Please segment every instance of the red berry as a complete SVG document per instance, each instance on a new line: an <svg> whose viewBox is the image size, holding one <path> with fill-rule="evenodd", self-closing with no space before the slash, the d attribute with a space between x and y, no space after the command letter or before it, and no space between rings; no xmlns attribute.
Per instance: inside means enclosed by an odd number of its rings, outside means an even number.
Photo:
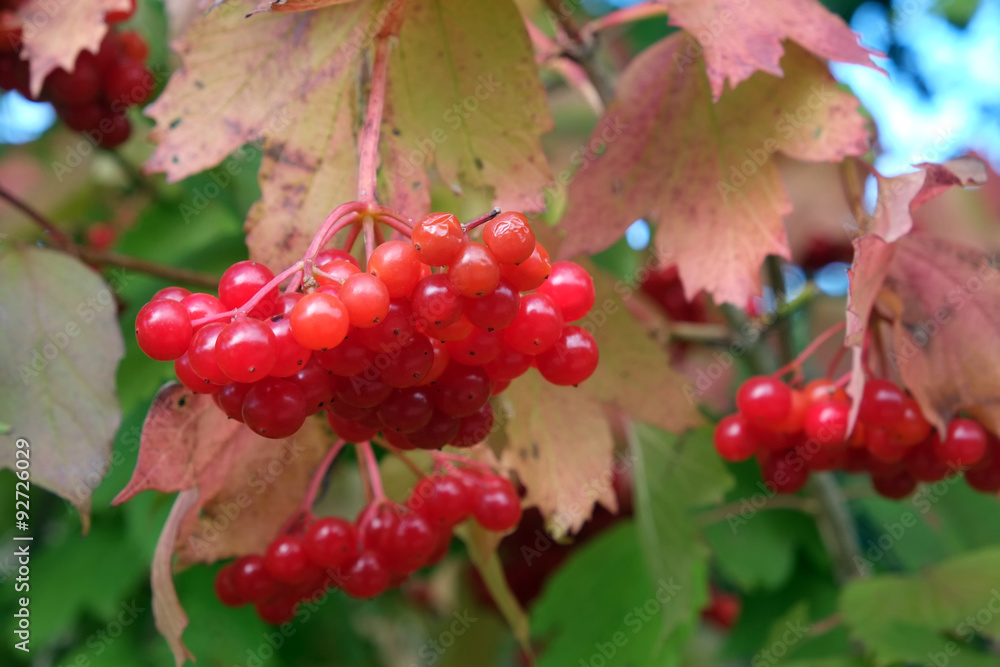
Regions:
<svg viewBox="0 0 1000 667"><path fill-rule="evenodd" d="M347 251L339 248L327 248L318 252L314 260L317 267L333 261L342 260L352 263L356 267L360 269L360 265L357 259Z"/></svg>
<svg viewBox="0 0 1000 667"><path fill-rule="evenodd" d="M194 393L207 394L213 394L219 391L223 385L212 383L200 377L191 367L189 358L187 353L173 362L175 374L180 382Z"/></svg>
<svg viewBox="0 0 1000 667"><path fill-rule="evenodd" d="M504 345L496 358L483 367L494 381L507 381L515 379L526 372L530 368L535 357L521 353Z"/></svg>
<svg viewBox="0 0 1000 667"><path fill-rule="evenodd" d="M227 325L222 322L211 322L196 330L189 347L188 355L192 369L199 377L216 384L228 384L233 380L225 374L219 366L216 354L216 348L218 337Z"/></svg>
<svg viewBox="0 0 1000 667"><path fill-rule="evenodd" d="M396 389L377 407L377 413L383 428L405 433L416 431L427 425L433 415L434 407L432 400L432 392L429 388L411 387L412 388Z"/></svg>
<svg viewBox="0 0 1000 667"><path fill-rule="evenodd" d="M809 468L805 465L805 461L796 454L790 453L777 453L765 460L762 466L762 474L765 484L774 489L775 493L790 494L799 491L807 482L809 475Z"/></svg>
<svg viewBox="0 0 1000 667"><path fill-rule="evenodd" d="M757 376L749 378L739 389L736 398L737 407L740 413L755 423L771 423L780 422L787 418L792 408L792 397L790 388L780 380L769 376Z"/></svg>
<svg viewBox="0 0 1000 667"><path fill-rule="evenodd" d="M903 446L912 446L920 443L930 435L933 426L924 416L916 400L907 396L904 400L904 407L902 417L897 421L892 429L892 434L897 442Z"/></svg>
<svg viewBox="0 0 1000 667"><path fill-rule="evenodd" d="M294 375L303 369L312 357L312 351L299 344L292 335L290 317L283 315L273 315L267 322L275 338L275 348L276 360L270 374L276 377L286 377Z"/></svg>
<svg viewBox="0 0 1000 667"><path fill-rule="evenodd" d="M154 294L150 301L155 301L163 299L181 302L192 293L187 289L175 286L170 286L160 290Z"/></svg>
<svg viewBox="0 0 1000 667"><path fill-rule="evenodd" d="M504 329L504 341L506 346L527 355L539 355L553 346L563 333L563 317L550 298L542 294L535 293L522 296L518 314L510 325Z"/></svg>
<svg viewBox="0 0 1000 667"><path fill-rule="evenodd" d="M349 522L339 517L323 517L314 522L307 530L304 540L304 545L307 555L315 565L329 569L337 569L349 561L357 552L357 536L354 526Z"/></svg>
<svg viewBox="0 0 1000 667"><path fill-rule="evenodd" d="M440 537L434 525L421 514L412 512L401 515L388 539L385 552L380 552L384 563L390 571L400 574L408 574L415 571L424 565L437 549Z"/></svg>
<svg viewBox="0 0 1000 667"><path fill-rule="evenodd" d="M551 265L548 253L539 242L530 257L526 260L517 265L507 264L502 264L500 268L502 276L506 279L518 290L522 292L536 289L541 286L551 273Z"/></svg>
<svg viewBox="0 0 1000 667"><path fill-rule="evenodd" d="M504 264L518 264L528 259L536 247L536 238L527 219L523 214L516 212L503 213L486 223L483 230L483 239L498 261Z"/></svg>
<svg viewBox="0 0 1000 667"><path fill-rule="evenodd" d="M79 132L89 132L98 130L101 121L105 114L103 107L95 101L81 105L67 106L58 106L57 109L59 117L69 128Z"/></svg>
<svg viewBox="0 0 1000 667"><path fill-rule="evenodd" d="M247 301L275 277L268 267L256 262L247 260L236 263L226 270L220 280L219 289L219 299L227 309L242 308ZM279 297L279 291L276 285L264 297L249 313L250 317L261 318L269 317L273 312Z"/></svg>
<svg viewBox="0 0 1000 667"><path fill-rule="evenodd" d="M521 295L508 280L501 278L494 291L480 298L462 298L461 311L474 326L489 330L502 329L508 326L515 318L519 310Z"/></svg>
<svg viewBox="0 0 1000 667"><path fill-rule="evenodd" d="M267 438L277 439L289 437L297 432L302 426L308 413L305 396L302 391L296 384L284 379L269 377L260 380L253 385L245 396L242 410L243 422L256 433Z"/></svg>
<svg viewBox="0 0 1000 667"><path fill-rule="evenodd" d="M269 546L264 557L267 570L272 578L282 583L294 585L305 583L313 576L315 566L309 560L304 548L302 538L291 535L283 535L276 538Z"/></svg>
<svg viewBox="0 0 1000 667"><path fill-rule="evenodd" d="M594 305L595 297L595 291L592 278L584 268L575 263L566 261L560 261L551 265L551 271L547 280L538 288L539 292L550 297L560 310L566 322L575 321L585 316Z"/></svg>
<svg viewBox="0 0 1000 667"><path fill-rule="evenodd" d="M193 323L197 320L217 315L225 312L225 308L221 302L214 296L204 293L195 293L184 296L180 301L187 311L190 319Z"/></svg>
<svg viewBox="0 0 1000 667"><path fill-rule="evenodd" d="M248 555L237 559L233 564L233 569L230 574L233 588L237 596L246 602L258 602L266 600L274 595L279 589L279 585L268 573L264 563L264 558L259 555Z"/></svg>
<svg viewBox="0 0 1000 667"><path fill-rule="evenodd" d="M341 588L349 595L356 598L365 599L374 597L385 591L389 584L390 576L389 572L379 555L372 551L362 551L352 558L346 565L341 568Z"/></svg>
<svg viewBox="0 0 1000 667"><path fill-rule="evenodd" d="M122 10L114 10L106 12L105 17L105 21L109 26L117 23L123 22L131 18L134 14L136 10L136 0L129 0L129 8Z"/></svg>
<svg viewBox="0 0 1000 667"><path fill-rule="evenodd" d="M838 447L846 441L850 406L846 404L827 401L820 401L812 404L806 411L803 429L806 436L814 440L824 447Z"/></svg>
<svg viewBox="0 0 1000 667"><path fill-rule="evenodd" d="M431 213L416 224L411 232L411 241L414 248L423 263L433 266L445 266L451 263L465 241L465 237L461 225L452 213Z"/></svg>
<svg viewBox="0 0 1000 667"><path fill-rule="evenodd" d="M492 382L485 370L480 367L466 366L452 362L443 374L433 385L436 391L433 396L436 408L441 411L454 417L465 417L473 414L486 404L491 394ZM449 440L453 439L453 433Z"/></svg>
<svg viewBox="0 0 1000 667"><path fill-rule="evenodd" d="M522 514L521 505L516 489L510 481L504 478L492 475L476 481L472 486L473 490L473 499L472 508L474 517L479 524L488 530L503 532L513 529L519 522Z"/></svg>
<svg viewBox="0 0 1000 667"><path fill-rule="evenodd" d="M313 356L321 366L337 375L347 377L363 374L371 364L374 358L374 352L362 345L356 333L349 333L347 337L337 346L331 349L314 352Z"/></svg>
<svg viewBox="0 0 1000 667"><path fill-rule="evenodd" d="M214 582L214 590L217 597L224 605L231 607L237 607L242 606L245 602L237 590L232 579L232 575L235 570L235 563L229 563L222 567L217 573Z"/></svg>
<svg viewBox="0 0 1000 667"><path fill-rule="evenodd" d="M872 480L873 487L878 494L886 498L897 500L904 498L912 493L915 489L918 482L906 469L893 472L873 475Z"/></svg>
<svg viewBox="0 0 1000 667"><path fill-rule="evenodd" d="M736 462L750 459L758 450L758 443L750 426L742 415L737 414L724 417L716 426L713 437L715 446L721 457L728 461Z"/></svg>
<svg viewBox="0 0 1000 667"><path fill-rule="evenodd" d="M379 431L379 426L368 426L352 419L346 419L341 417L330 410L327 410L326 415L328 423L331 428L338 437L348 442L357 443L366 442L375 436Z"/></svg>
<svg viewBox="0 0 1000 667"><path fill-rule="evenodd" d="M433 475L421 479L415 486L407 502L407 506L444 526L451 526L465 520L472 512L471 504L472 496L469 488L461 478L453 475Z"/></svg>
<svg viewBox="0 0 1000 667"><path fill-rule="evenodd" d="M903 418L905 411L905 394L893 383L883 379L869 379L865 385L861 402L859 414L859 420L868 425L891 429Z"/></svg>
<svg viewBox="0 0 1000 667"><path fill-rule="evenodd" d="M937 439L937 434L933 434L928 440L910 448L905 461L905 466L912 476L922 482L933 482L945 479L953 474L954 470L937 456L933 441Z"/></svg>
<svg viewBox="0 0 1000 667"><path fill-rule="evenodd" d="M69 106L76 106L83 105L93 102L101 92L101 74L97 69L93 60L79 56L71 73L61 68L52 71L45 79L45 89L54 103Z"/></svg>
<svg viewBox="0 0 1000 667"><path fill-rule="evenodd" d="M469 242L464 244L449 265L447 276L456 292L461 296L472 298L485 296L491 293L496 289L500 279L500 269L497 259L485 245L474 242Z"/></svg>
<svg viewBox="0 0 1000 667"><path fill-rule="evenodd" d="M310 350L320 350L333 348L340 344L347 334L349 327L349 314L341 301L337 297L320 292L305 295L293 308L290 318L292 335L299 344Z"/></svg>
<svg viewBox="0 0 1000 667"><path fill-rule="evenodd" d="M543 377L552 384L566 386L576 386L590 377L597 368L599 357L597 344L591 333L581 327L572 325L564 327L560 337L551 348L536 356L536 366Z"/></svg>
<svg viewBox="0 0 1000 667"><path fill-rule="evenodd" d="M420 279L422 270L420 257L410 244L403 241L389 241L377 246L368 261L368 272L377 277L383 282L391 298L405 298L409 296Z"/></svg>
<svg viewBox="0 0 1000 667"><path fill-rule="evenodd" d="M131 125L129 121L123 114L106 109L104 109L96 128L92 128L97 134L97 141L99 145L105 148L114 148L126 142L131 134Z"/></svg>
<svg viewBox="0 0 1000 667"><path fill-rule="evenodd" d="M967 467L979 462L987 452L988 446L988 440L985 430L976 422L970 419L959 418L953 420L948 424L945 439L941 440L936 434L932 437L932 441L935 453L941 461L955 468Z"/></svg>
<svg viewBox="0 0 1000 667"><path fill-rule="evenodd" d="M421 279L412 291L411 300L413 315L424 331L432 332L450 325L456 322L462 317L464 302L452 285L447 274L439 273Z"/></svg>
<svg viewBox="0 0 1000 667"><path fill-rule="evenodd" d="M476 413L462 418L458 433L449 443L455 447L471 447L485 440L493 430L494 420L494 413L490 404L486 403Z"/></svg>
<svg viewBox="0 0 1000 667"><path fill-rule="evenodd" d="M147 60L149 53L149 49L148 45L142 36L137 31L124 31L118 34L118 40L123 54L133 61L143 62Z"/></svg>
<svg viewBox="0 0 1000 667"><path fill-rule="evenodd" d="M388 313L390 304L390 298L388 290L380 279L370 274L358 273L346 279L341 288L339 297L347 311L351 325L360 328L368 328L376 325L384 319Z"/></svg>
<svg viewBox="0 0 1000 667"><path fill-rule="evenodd" d="M438 449L446 445L457 436L460 426L460 419L436 409L429 423L419 430L405 435L406 439L412 446L422 449L429 450Z"/></svg>
<svg viewBox="0 0 1000 667"><path fill-rule="evenodd" d="M447 342L448 353L450 358L458 363L471 366L483 366L496 358L501 351L503 340L501 332L475 328L469 335L460 340Z"/></svg>
<svg viewBox="0 0 1000 667"><path fill-rule="evenodd" d="M194 333L186 309L177 301L166 299L149 302L141 308L136 318L136 334L138 345L147 356L160 361L170 361L178 358L186 352Z"/></svg>
<svg viewBox="0 0 1000 667"><path fill-rule="evenodd" d="M238 383L231 383L222 387L219 392L215 394L216 402L225 414L231 419L243 422L242 411L244 398L254 384Z"/></svg>
<svg viewBox="0 0 1000 667"><path fill-rule="evenodd" d="M227 325L218 335L215 348L217 362L220 370L232 380L248 383L257 381L269 375L276 361L275 338L270 328L263 322L249 318L237 320Z"/></svg>

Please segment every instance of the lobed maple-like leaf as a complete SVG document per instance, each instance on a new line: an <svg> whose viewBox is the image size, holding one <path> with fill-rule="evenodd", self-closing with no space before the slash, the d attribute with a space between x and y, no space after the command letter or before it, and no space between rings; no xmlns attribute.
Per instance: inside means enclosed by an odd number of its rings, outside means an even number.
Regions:
<svg viewBox="0 0 1000 667"><path fill-rule="evenodd" d="M395 137L389 150L382 150L383 174L398 195L426 183L426 173L433 165L444 182L455 191L492 188L496 204L505 209L536 211L544 209L543 186L552 179L539 137L554 127L522 17L513 1L469 2L462 0L412 0L408 4L397 47L391 56L384 130Z"/></svg>
<svg viewBox="0 0 1000 667"><path fill-rule="evenodd" d="M688 32L683 49L677 52L670 65L679 69L699 65L699 56L703 57L713 96L716 100L722 95L727 81L732 89L760 70L779 76L783 73L780 61L784 52L782 42L790 39L823 59L869 66L878 69L870 58L879 54L858 44L859 38L842 19L828 10L816 0L664 0L657 0L668 8L670 24L682 28Z"/></svg>
<svg viewBox="0 0 1000 667"><path fill-rule="evenodd" d="M508 443L501 456L501 463L516 472L527 490L524 502L536 505L547 520L549 531L557 538L577 531L591 515L596 501L613 512L617 511L617 500L612 484L614 441L601 404L576 388L550 386L536 372L532 371L512 382L506 393L511 411L507 429Z"/></svg>
<svg viewBox="0 0 1000 667"><path fill-rule="evenodd" d="M67 2L54 2L50 0L28 0L18 11L23 24L22 33L22 58L30 62L30 90L36 97L41 91L45 79L49 73L59 68L72 72L79 53L84 49L96 53L108 29L105 19L106 13L113 11L127 11L131 6L129 0L74 0Z"/></svg>
<svg viewBox="0 0 1000 667"><path fill-rule="evenodd" d="M181 605L173 581L173 558L181 521L186 514L196 508L199 500L197 489L189 489L178 494L157 543L151 568L152 605L156 627L162 636L166 639L174 657L176 667L180 667L188 660L195 660L194 656L183 643L182 634L188 623L188 618Z"/></svg>
<svg viewBox="0 0 1000 667"><path fill-rule="evenodd" d="M782 219L792 208L772 155L778 152L802 161L836 161L867 151L869 134L855 98L840 90L823 63L790 43L783 61L784 79L760 72L713 104L708 80L700 67L676 68L673 59L685 49L684 35L678 32L646 50L630 64L619 82L617 96L591 135L590 150L569 188L569 206L561 224L569 235L559 252L561 258L599 251L613 244L637 218L649 217L659 225L653 242L664 264L677 263L688 299L704 289L718 301L744 306L749 297L760 292L760 267L766 255L790 256Z"/></svg>
<svg viewBox="0 0 1000 667"><path fill-rule="evenodd" d="M116 368L125 353L112 289L95 271L70 255L52 250L8 244L0 255L0 336L4 341L4 354L0 356L0 420L10 432L0 451L0 467L15 469L18 460L24 460L24 450L14 446L21 437L29 442L30 483L49 489L72 503L80 512L84 533L89 528L93 474L103 475L110 462L112 441L122 418L115 389ZM130 276L121 274L123 284Z"/></svg>

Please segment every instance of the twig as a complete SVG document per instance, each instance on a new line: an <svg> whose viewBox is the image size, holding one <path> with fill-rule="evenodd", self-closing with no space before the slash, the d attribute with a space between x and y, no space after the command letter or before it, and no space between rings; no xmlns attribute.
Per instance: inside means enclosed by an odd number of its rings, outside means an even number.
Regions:
<svg viewBox="0 0 1000 667"><path fill-rule="evenodd" d="M78 245L66 233L59 229L41 213L5 189L0 186L0 197L33 221L47 233L51 241L63 251L95 264L115 266L141 272L177 282L212 288L218 287L218 278L210 275L156 263L130 256Z"/></svg>
<svg viewBox="0 0 1000 667"><path fill-rule="evenodd" d="M833 562L835 572L839 581L843 583L865 574L856 566L860 558L861 550L853 519L847 506L843 491L832 474L824 472L813 474L810 483L813 496L820 504L821 510L817 515L817 526Z"/></svg>
<svg viewBox="0 0 1000 667"><path fill-rule="evenodd" d="M781 258L770 254L765 261L765 267L771 287L777 304L786 302L787 293L785 289L785 282ZM775 324L784 358L789 359L795 357L796 353L795 345L791 333L792 320L789 320Z"/></svg>
<svg viewBox="0 0 1000 667"><path fill-rule="evenodd" d="M803 362L807 359L820 347L831 338L845 328L847 322L843 321L834 325L819 335L798 355L791 361L773 374L775 377L779 377L792 370L800 369Z"/></svg>
<svg viewBox="0 0 1000 667"><path fill-rule="evenodd" d="M595 57L593 46L582 32L575 18L565 9L565 4L558 0L545 0L545 4L558 23L572 44L572 52L568 54L578 63L586 73L605 106L609 104L614 97L614 88L610 79L601 69Z"/></svg>
<svg viewBox="0 0 1000 667"><path fill-rule="evenodd" d="M324 456L313 475L305 496L295 512L288 518L278 534L285 534L301 517L310 515L312 506L315 502L323 483L334 461L346 444L344 440L340 439L332 446Z"/></svg>

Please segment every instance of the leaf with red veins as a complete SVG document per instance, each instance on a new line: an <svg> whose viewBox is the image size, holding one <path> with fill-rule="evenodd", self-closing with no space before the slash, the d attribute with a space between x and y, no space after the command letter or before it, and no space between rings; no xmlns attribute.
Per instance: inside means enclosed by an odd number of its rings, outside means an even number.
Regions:
<svg viewBox="0 0 1000 667"><path fill-rule="evenodd" d="M422 183L432 165L452 191L492 189L495 203L505 210L539 211L545 209L543 185L551 181L551 172L539 137L553 128L553 123L530 43L520 12L512 0L483 3L463 0L409 0L397 47L391 54L384 126L399 132L392 141L399 146L383 153L383 170L391 181L399 181L396 192L405 189L405 179Z"/></svg>
<svg viewBox="0 0 1000 667"><path fill-rule="evenodd" d="M185 516L178 538L178 563L182 566L198 562L208 563L249 553L262 553L284 523L296 510L305 497L309 483L323 456L335 440L317 418L313 417L292 437L280 440L265 439L254 434L245 426L231 445L221 452L211 467L205 469L198 483L199 505ZM226 417L216 410L222 422Z"/></svg>
<svg viewBox="0 0 1000 667"><path fill-rule="evenodd" d="M960 411L965 411L995 433L1000 433L1000 347L995 343L1000 337L1000 255L953 243L928 234L913 233L897 241L880 302L893 321L893 361L905 385L917 400L926 416L940 429Z"/></svg>
<svg viewBox="0 0 1000 667"><path fill-rule="evenodd" d="M165 493L171 493L196 486L207 467L216 465L219 454L235 441L250 432L243 424L222 415L210 396L193 394L181 384L171 383L161 388L154 400L142 428L138 460L130 483L114 498L113 505L121 504L143 491L150 489Z"/></svg>
<svg viewBox="0 0 1000 667"><path fill-rule="evenodd" d="M53 2L49 0L28 0L18 11L23 23L22 32L23 45L21 57L30 62L30 90L36 97L41 91L45 79L49 73L60 67L67 71L73 71L77 57L83 49L96 53L108 29L105 19L106 13L113 11L127 11L131 7L130 0L74 0L66 2Z"/></svg>
<svg viewBox="0 0 1000 667"><path fill-rule="evenodd" d="M189 660L194 661L195 657L183 643L182 634L188 623L188 618L180 603L173 581L173 558L179 529L183 518L198 505L198 489L189 489L178 494L156 545L151 571L152 604L155 624L159 632L167 641L175 660L175 665L179 667Z"/></svg>
<svg viewBox="0 0 1000 667"><path fill-rule="evenodd" d="M872 217L870 232L879 236L888 242L893 242L910 232L913 226L912 212L927 202L954 187L982 186L987 180L987 168L984 162L974 157L962 157L941 164L923 163L915 165L919 170L893 177L884 177L869 166L869 171L875 175L878 186L878 195L875 210Z"/></svg>
<svg viewBox="0 0 1000 667"><path fill-rule="evenodd" d="M684 53L684 36L680 32L649 48L632 62L620 80L616 98L590 137L591 149L570 186L568 209L561 222L568 235L558 254L564 258L602 250L614 243L637 218L649 217L659 224L654 243L661 258L677 264L688 299L705 289L718 301L744 306L750 296L760 293L760 267L766 255L790 256L782 218L791 211L791 203L771 154L779 152L798 160L838 162L847 156L863 154L868 148L868 132L854 97L840 90L824 64L791 43L782 62L786 76L780 79L761 72L714 104L707 80L700 67L676 68L674 58Z"/></svg>
<svg viewBox="0 0 1000 667"><path fill-rule="evenodd" d="M703 54L707 73L714 98L719 100L728 79L730 88L734 88L760 70L779 76L783 73L780 61L784 52L781 42L791 40L823 59L869 66L877 69L870 57L879 54L858 44L859 37L841 18L832 13L816 0L663 0L658 0L668 8L670 24L684 29L690 34L670 65L678 68L699 63L699 56Z"/></svg>
<svg viewBox="0 0 1000 667"><path fill-rule="evenodd" d="M145 167L148 172L164 172L171 183L214 166L246 143L258 143L262 138L283 140L294 132L294 118L313 89L339 77L354 78L366 45L358 39L376 18L376 8L371 2L357 2L306 13L244 17L248 8L245 3L229 2L198 18L174 47L181 57L182 67L172 76L160 98L146 109L157 124L151 136L158 145ZM328 148L317 141L313 148L320 155ZM321 116L328 110L310 109Z"/></svg>

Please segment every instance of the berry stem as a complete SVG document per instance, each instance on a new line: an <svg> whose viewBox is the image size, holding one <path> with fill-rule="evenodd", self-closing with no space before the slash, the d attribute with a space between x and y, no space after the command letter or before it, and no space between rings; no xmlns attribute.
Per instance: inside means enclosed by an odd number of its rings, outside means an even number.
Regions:
<svg viewBox="0 0 1000 667"><path fill-rule="evenodd" d="M803 362L807 359L824 343L845 328L847 322L841 322L826 330L818 336L797 356L790 362L771 375L774 377L779 377L793 370L800 370Z"/></svg>
<svg viewBox="0 0 1000 667"><path fill-rule="evenodd" d="M412 228L399 217L390 216L380 211L377 214L379 222L383 223L407 238L411 237Z"/></svg>
<svg viewBox="0 0 1000 667"><path fill-rule="evenodd" d="M231 318L251 310L267 295L269 291L279 286L282 281L302 271L303 265L303 261L300 260L293 265L274 277L274 278L261 288L244 304L239 308L234 309L217 314L198 319L192 322L192 326L199 327L210 322Z"/></svg>
<svg viewBox="0 0 1000 667"><path fill-rule="evenodd" d="M424 472L414 463L412 459L401 450L395 447L382 438L374 438L371 442L380 446L399 458L408 468L412 472L419 478L426 476Z"/></svg>
<svg viewBox="0 0 1000 667"><path fill-rule="evenodd" d="M363 458L365 467L367 468L375 503L384 502L386 498L377 461L370 441L366 441L357 445L359 452Z"/></svg>
<svg viewBox="0 0 1000 667"><path fill-rule="evenodd" d="M0 197L33 221L46 233L51 241L62 250L83 260L97 264L114 266L137 271L176 282L211 288L218 288L218 277L179 268L154 263L143 259L78 245L67 235L37 210L0 186Z"/></svg>
<svg viewBox="0 0 1000 667"><path fill-rule="evenodd" d="M381 244L385 242L385 237L382 228L378 224L374 224L374 234L376 247Z"/></svg>
<svg viewBox="0 0 1000 667"><path fill-rule="evenodd" d="M350 253L359 235L361 230L360 226L355 225L351 229L342 246L342 249Z"/></svg>
<svg viewBox="0 0 1000 667"><path fill-rule="evenodd" d="M482 469L491 473L494 471L490 465L459 455L439 451L430 453L436 462L452 462L459 463Z"/></svg>
<svg viewBox="0 0 1000 667"><path fill-rule="evenodd" d="M368 268L368 262L376 247L375 232L375 226L374 219L369 216L366 216L362 224L364 237L366 264L366 271Z"/></svg>
<svg viewBox="0 0 1000 667"><path fill-rule="evenodd" d="M667 6L658 2L643 2L632 6L618 10L592 20L583 25L580 30L583 37L589 38L599 31L652 17L667 14Z"/></svg>
<svg viewBox="0 0 1000 667"><path fill-rule="evenodd" d="M360 151L358 185L358 199L368 205L376 202L378 156L379 137L383 114L386 90L388 63L391 43L388 35L379 35L376 39L370 91L367 105L365 122L359 138L359 147Z"/></svg>
<svg viewBox="0 0 1000 667"><path fill-rule="evenodd" d="M498 207L494 207L490 212L471 221L462 226L463 232L467 233L468 231L488 222L500 214L502 210Z"/></svg>
<svg viewBox="0 0 1000 667"><path fill-rule="evenodd" d="M313 475L305 496L297 509L281 528L278 534L284 534L301 518L310 516L312 506L315 502L323 483L334 461L346 444L344 440L338 439L324 456Z"/></svg>

